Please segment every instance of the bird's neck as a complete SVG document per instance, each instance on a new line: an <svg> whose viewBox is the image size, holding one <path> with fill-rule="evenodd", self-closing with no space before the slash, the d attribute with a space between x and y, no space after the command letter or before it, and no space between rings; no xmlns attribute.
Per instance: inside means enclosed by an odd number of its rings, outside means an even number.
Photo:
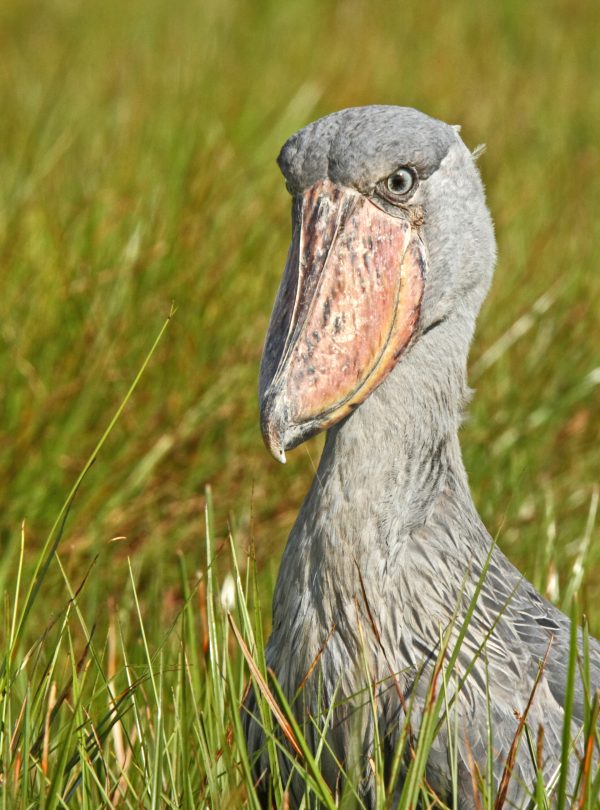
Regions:
<svg viewBox="0 0 600 810"><path fill-rule="evenodd" d="M383 551L426 522L442 496L449 493L469 510L473 509L457 435L468 392L466 384L466 362L471 330L457 328L457 324L444 322L419 338L380 387L345 421L329 431L316 478L301 514L312 521L312 528L304 528L330 544L349 543L356 555L363 557L378 548Z"/></svg>
<svg viewBox="0 0 600 810"><path fill-rule="evenodd" d="M465 371L470 332L445 322L418 338L383 384L344 421L329 431L319 468L286 546L273 602L273 631L269 648L273 656L291 649L295 651L278 675L295 690L334 626L350 661L359 659L360 642L355 633L358 615L367 627L372 620L380 627L402 627L402 594L410 593L412 585L405 580L415 574L413 544L417 542L419 553L435 555L444 541L438 534L449 526L453 537L460 535L460 555L467 561L484 550L471 546L485 538L485 531L454 532L453 525L480 526L471 498L457 436L467 392ZM391 609L395 622L386 621L382 611ZM364 604L370 605L368 615L364 613ZM397 643L388 639L390 649Z"/></svg>

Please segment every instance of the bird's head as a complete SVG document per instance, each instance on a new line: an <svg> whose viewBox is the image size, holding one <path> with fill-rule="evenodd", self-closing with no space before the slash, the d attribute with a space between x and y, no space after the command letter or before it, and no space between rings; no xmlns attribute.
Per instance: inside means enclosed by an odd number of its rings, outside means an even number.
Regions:
<svg viewBox="0 0 600 810"><path fill-rule="evenodd" d="M282 280L272 314L261 363L259 389L262 433L267 446L276 459L285 462L285 452L344 418L375 390L420 337L448 319L454 319L469 341L475 318L489 285L496 255L493 229L475 162L455 128L410 108L375 106L344 110L314 122L289 138L277 159L292 197L292 239Z"/></svg>

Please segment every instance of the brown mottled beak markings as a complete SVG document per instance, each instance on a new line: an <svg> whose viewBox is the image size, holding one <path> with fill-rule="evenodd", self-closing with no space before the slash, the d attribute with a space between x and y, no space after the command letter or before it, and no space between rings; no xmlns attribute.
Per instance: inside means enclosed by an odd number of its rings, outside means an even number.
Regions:
<svg viewBox="0 0 600 810"><path fill-rule="evenodd" d="M371 200L353 189L341 188L328 179L319 181L294 201L293 234L285 271L271 318L261 364L259 389L262 433L266 445L275 458L285 463L285 451L338 422L360 403L389 375L415 331L423 292L426 263L425 250L418 233L401 211L397 217L385 212Z"/></svg>

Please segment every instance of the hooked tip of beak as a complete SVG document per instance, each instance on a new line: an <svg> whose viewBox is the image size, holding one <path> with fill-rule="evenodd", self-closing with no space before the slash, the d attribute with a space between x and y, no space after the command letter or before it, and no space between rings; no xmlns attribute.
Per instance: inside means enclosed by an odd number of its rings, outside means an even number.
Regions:
<svg viewBox="0 0 600 810"><path fill-rule="evenodd" d="M286 458L283 438L285 433L281 419L277 417L275 405L272 398L266 398L261 415L261 428L265 445L273 457L282 464L286 464Z"/></svg>
<svg viewBox="0 0 600 810"><path fill-rule="evenodd" d="M286 457L284 448L278 436L272 435L274 434L270 432L263 437L267 448L273 457L282 464L286 464Z"/></svg>

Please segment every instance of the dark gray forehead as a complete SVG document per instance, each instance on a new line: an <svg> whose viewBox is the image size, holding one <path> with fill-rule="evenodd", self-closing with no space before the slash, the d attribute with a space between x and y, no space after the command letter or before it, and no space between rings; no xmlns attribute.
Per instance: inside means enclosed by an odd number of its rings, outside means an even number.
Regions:
<svg viewBox="0 0 600 810"><path fill-rule="evenodd" d="M335 182L365 191L402 165L412 165L422 179L436 171L452 144L459 139L455 128L411 108L388 106L368 106L342 110L320 119L300 130L285 143L278 158L279 165L292 191L301 191L319 180L328 177Z"/></svg>

